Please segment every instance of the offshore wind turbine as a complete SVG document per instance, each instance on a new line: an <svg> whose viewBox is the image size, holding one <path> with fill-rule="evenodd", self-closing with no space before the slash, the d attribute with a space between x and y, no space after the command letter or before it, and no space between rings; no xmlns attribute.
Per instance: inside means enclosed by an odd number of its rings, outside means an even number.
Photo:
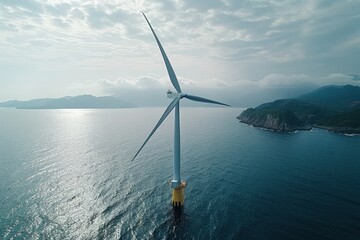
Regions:
<svg viewBox="0 0 360 240"><path fill-rule="evenodd" d="M186 98L193 101L216 104L227 106L231 106L230 105L212 100L197 96L187 94L182 92L178 81L174 71L166 54L161 44L150 23L144 13L142 13L146 20L151 30L159 48L163 58L170 80L172 84L176 90L176 93L174 93L169 90L167 93L167 98L173 99L157 123L154 128L146 139L143 144L135 155L132 160L133 161L137 156L154 133L174 108L175 108L174 138L173 168L173 178L171 182L172 194L172 205L176 207L184 206L184 190L186 183L181 181L180 172L180 118L179 103L182 98Z"/></svg>

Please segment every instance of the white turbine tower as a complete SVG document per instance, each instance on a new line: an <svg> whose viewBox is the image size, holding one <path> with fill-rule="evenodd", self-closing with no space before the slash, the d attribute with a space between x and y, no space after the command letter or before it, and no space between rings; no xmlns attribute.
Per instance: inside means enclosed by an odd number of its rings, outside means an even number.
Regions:
<svg viewBox="0 0 360 240"><path fill-rule="evenodd" d="M180 174L180 131L179 108L179 103L182 98L186 98L190 100L201 102L217 104L226 106L230 106L230 105L208 99L197 96L186 94L182 92L175 73L165 52L149 21L143 12L143 14L152 32L157 43L161 53L166 66L167 71L172 84L178 93L173 93L169 90L167 93L168 98L173 99L150 134L146 139L132 160L133 161L137 156L151 137L166 118L175 107L174 141L173 166L173 178L171 184L172 190L172 202L173 206L183 206L184 202L184 188L186 185L186 183L181 181Z"/></svg>

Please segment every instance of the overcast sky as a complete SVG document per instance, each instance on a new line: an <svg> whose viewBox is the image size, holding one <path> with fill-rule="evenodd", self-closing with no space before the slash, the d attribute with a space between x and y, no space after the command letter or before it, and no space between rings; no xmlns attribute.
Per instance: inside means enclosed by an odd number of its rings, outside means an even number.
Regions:
<svg viewBox="0 0 360 240"><path fill-rule="evenodd" d="M328 84L348 84L359 85L360 64L360 1L356 0L265 1L260 0L244 1L229 0L215 1L168 0L160 1L129 1L103 0L99 1L51 0L0 0L0 101L15 99L25 100L34 98L55 97L84 94L103 95L115 95L132 100L157 95L152 100L165 99L165 91L171 87L159 50L148 26L141 13L145 12L165 49L182 86L183 90L233 104L246 106L270 99L304 92Z"/></svg>

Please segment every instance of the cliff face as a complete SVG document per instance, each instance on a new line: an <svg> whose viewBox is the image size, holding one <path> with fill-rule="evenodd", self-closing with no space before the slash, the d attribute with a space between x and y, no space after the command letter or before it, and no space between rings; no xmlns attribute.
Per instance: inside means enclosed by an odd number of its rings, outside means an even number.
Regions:
<svg viewBox="0 0 360 240"><path fill-rule="evenodd" d="M260 127L276 131L283 132L293 132L297 130L308 130L312 128L307 127L295 116L293 112L285 110L258 110L250 108L241 113L237 118L242 122L251 125L255 127Z"/></svg>

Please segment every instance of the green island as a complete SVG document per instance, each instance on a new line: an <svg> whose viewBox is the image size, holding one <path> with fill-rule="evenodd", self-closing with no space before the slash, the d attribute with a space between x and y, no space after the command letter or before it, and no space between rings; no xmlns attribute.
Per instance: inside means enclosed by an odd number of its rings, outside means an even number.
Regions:
<svg viewBox="0 0 360 240"><path fill-rule="evenodd" d="M331 86L333 85L320 88L314 91L296 98L286 99L282 99L267 103L262 104L255 108L249 108L243 111L237 118L242 122L253 126L281 132L293 132L299 130L309 130L315 127L325 129L334 132L344 134L360 134L360 87L350 85L342 86Z"/></svg>

